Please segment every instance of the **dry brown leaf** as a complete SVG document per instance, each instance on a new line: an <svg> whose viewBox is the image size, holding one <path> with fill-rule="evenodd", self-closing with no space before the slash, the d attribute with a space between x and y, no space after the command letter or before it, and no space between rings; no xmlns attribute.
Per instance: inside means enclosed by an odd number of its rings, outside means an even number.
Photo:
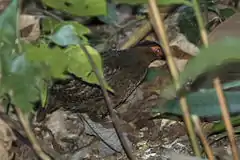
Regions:
<svg viewBox="0 0 240 160"><path fill-rule="evenodd" d="M198 47L189 41L188 40L183 34L179 33L178 33L176 37L170 42L170 47L173 48L178 49L179 53L181 50L181 52L186 54L186 55L190 57L195 56L199 53L199 51ZM177 55L176 57L178 57Z"/></svg>
<svg viewBox="0 0 240 160"><path fill-rule="evenodd" d="M219 40L221 40L227 37L240 37L239 22L240 24L240 13L237 13L235 14L222 23L212 31L209 35L209 41L210 43L215 42Z"/></svg>
<svg viewBox="0 0 240 160"><path fill-rule="evenodd" d="M12 146L13 141L17 140L16 139L16 138L13 132L9 126L1 119L0 120L0 154L1 152L0 157L0 159L3 160L8 160L12 159L13 154L10 151L10 150Z"/></svg>
<svg viewBox="0 0 240 160"><path fill-rule="evenodd" d="M29 42L34 41L38 39L40 35L40 18L32 15L31 15L24 14L20 15L20 25L19 23L20 29L22 40Z"/></svg>

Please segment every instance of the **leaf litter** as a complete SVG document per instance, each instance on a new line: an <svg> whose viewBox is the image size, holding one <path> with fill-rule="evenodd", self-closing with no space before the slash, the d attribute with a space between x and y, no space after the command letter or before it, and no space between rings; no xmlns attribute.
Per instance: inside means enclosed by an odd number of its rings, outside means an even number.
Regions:
<svg viewBox="0 0 240 160"><path fill-rule="evenodd" d="M197 159L199 158L189 156L193 153L192 152L189 141L186 134L184 125L180 122L167 119L159 119L149 120L152 115L150 106L153 106L157 102L153 100L159 97L151 95L153 91L148 89L157 84L162 83L159 85L165 86L170 79L168 74L168 77L161 77L151 83L145 83L139 86L122 106L117 109L120 114L122 131L124 132L129 143L139 159ZM128 159L124 156L115 152L102 141L105 141L116 150L122 152L121 146L114 132L111 122L107 120L104 122L95 122L79 113L74 113L59 109L48 116L43 122L39 123L35 122L33 127L38 138L41 141L51 149L45 151L54 157L59 156L59 159L71 159L73 160L81 158L94 159ZM177 48L176 56L175 60L180 71L184 71L184 69L189 57L196 56L198 52L198 48L183 35L177 25L178 24L177 17L181 13L177 12L165 20L171 45ZM23 148L19 147L21 151L16 151L16 154L19 159L32 159L29 157L36 157L28 146L22 145L27 151L26 153L22 152ZM226 140L214 145L219 146L228 146L228 142ZM182 54L188 58L183 60L181 56L177 54ZM87 125L91 124L95 132ZM227 158L232 155L226 152ZM119 39L114 43L119 45ZM219 154L224 151L221 150L216 153ZM166 72L166 67L161 66ZM34 21L35 25L39 22ZM131 28L133 31L135 26ZM122 37L127 37L123 35Z"/></svg>

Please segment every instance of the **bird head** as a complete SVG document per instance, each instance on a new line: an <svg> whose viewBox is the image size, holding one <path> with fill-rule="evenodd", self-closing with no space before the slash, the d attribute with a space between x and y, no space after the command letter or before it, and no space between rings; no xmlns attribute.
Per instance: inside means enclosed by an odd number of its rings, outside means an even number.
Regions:
<svg viewBox="0 0 240 160"><path fill-rule="evenodd" d="M165 58L164 53L164 51L161 45L155 42L150 42L146 41L148 42L141 43L136 46L136 50L138 50L138 53L142 62L146 62L147 65L148 63L148 65L154 61L157 60L163 60Z"/></svg>

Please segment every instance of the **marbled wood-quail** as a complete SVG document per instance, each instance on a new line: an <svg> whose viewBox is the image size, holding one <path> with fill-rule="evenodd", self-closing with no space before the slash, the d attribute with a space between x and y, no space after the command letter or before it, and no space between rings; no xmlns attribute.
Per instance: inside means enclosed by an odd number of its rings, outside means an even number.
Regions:
<svg viewBox="0 0 240 160"><path fill-rule="evenodd" d="M151 44L146 44L142 46L138 46L127 50L121 51L112 51L106 52L101 54L103 60L104 76L109 85L115 90L115 94L109 93L111 99L115 107L122 103L136 88L141 82L145 76L149 64L155 60L163 58L163 52L159 45L159 51L156 47L156 43ZM45 108L44 114L53 112L55 110L61 107L67 110L75 112L86 112L94 116L107 111L107 110L102 92L99 86L90 84L83 81L79 79L72 79L63 84L64 83L55 83L50 91L50 95L48 104ZM40 116L40 119L44 118Z"/></svg>

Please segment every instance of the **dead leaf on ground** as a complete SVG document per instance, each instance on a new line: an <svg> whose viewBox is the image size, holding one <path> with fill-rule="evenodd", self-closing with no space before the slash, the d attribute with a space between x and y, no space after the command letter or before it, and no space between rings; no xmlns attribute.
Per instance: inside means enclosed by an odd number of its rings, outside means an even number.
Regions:
<svg viewBox="0 0 240 160"><path fill-rule="evenodd" d="M179 52L181 51L183 55L178 55L176 53L176 57L179 57L180 56L180 58L183 57L189 57L189 58L193 56L196 56L199 52L199 51L198 47L189 41L183 34L179 33L178 33L176 37L170 42L170 47L174 49L174 50L178 50Z"/></svg>
<svg viewBox="0 0 240 160"><path fill-rule="evenodd" d="M169 159L174 160L207 160L202 158L197 157L182 155L184 154L180 154L173 152L171 154L171 158Z"/></svg>
<svg viewBox="0 0 240 160"><path fill-rule="evenodd" d="M22 39L23 40L29 42L34 41L38 39L40 35L40 18L32 15L31 15L24 14L20 15L20 22L19 26Z"/></svg>
<svg viewBox="0 0 240 160"><path fill-rule="evenodd" d="M13 132L9 126L1 119L0 120L0 154L1 152L0 157L0 159L3 160L8 160L12 159L12 158L14 154L12 153L11 153L10 149L12 148L12 144L16 139L16 138Z"/></svg>
<svg viewBox="0 0 240 160"><path fill-rule="evenodd" d="M101 124L93 122L92 120L88 119L86 119L87 123L85 121L85 133L89 135L98 136L100 136L103 140L98 145L99 154L102 156L108 156L115 153L115 151L114 151L109 147L110 146L116 150L116 151L121 152L123 151L122 147L115 130L114 128L106 128L101 125ZM125 138L127 142L131 149L132 144L128 138L127 135L127 133L123 133L123 135ZM106 144L105 144L106 142L109 146L106 145Z"/></svg>

